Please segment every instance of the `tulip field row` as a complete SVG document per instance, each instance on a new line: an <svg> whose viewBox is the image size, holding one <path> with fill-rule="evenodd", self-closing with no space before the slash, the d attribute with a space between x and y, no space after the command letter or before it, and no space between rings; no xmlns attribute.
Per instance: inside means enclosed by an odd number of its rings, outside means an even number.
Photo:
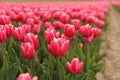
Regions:
<svg viewBox="0 0 120 80"><path fill-rule="evenodd" d="M113 1L112 4L115 9L119 12L120 12L120 1Z"/></svg>
<svg viewBox="0 0 120 80"><path fill-rule="evenodd" d="M107 17L109 9L108 8L109 6L107 2L63 2L65 3L59 2L48 2L44 3L42 2L40 3L0 3L0 80L97 80L96 75L96 73L100 71L102 67L102 64L100 63L101 59L106 55L104 54L99 54L101 43L103 41L102 36L106 29L107 25Z"/></svg>

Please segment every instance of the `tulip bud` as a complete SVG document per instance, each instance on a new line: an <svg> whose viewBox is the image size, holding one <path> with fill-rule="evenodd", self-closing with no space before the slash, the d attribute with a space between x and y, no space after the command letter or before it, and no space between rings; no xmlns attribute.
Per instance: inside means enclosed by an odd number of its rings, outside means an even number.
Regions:
<svg viewBox="0 0 120 80"><path fill-rule="evenodd" d="M37 34L41 33L40 32L40 28L42 27L38 24L34 24L33 29L33 31Z"/></svg>
<svg viewBox="0 0 120 80"><path fill-rule="evenodd" d="M0 42L2 42L6 41L7 37L6 36L6 30L4 26L0 26Z"/></svg>
<svg viewBox="0 0 120 80"><path fill-rule="evenodd" d="M27 18L26 23L29 25L33 26L34 24L34 19L32 18Z"/></svg>
<svg viewBox="0 0 120 80"><path fill-rule="evenodd" d="M72 20L71 21L72 25L74 25L76 30L78 30L80 26L80 20L74 19Z"/></svg>
<svg viewBox="0 0 120 80"><path fill-rule="evenodd" d="M44 15L42 16L44 20L45 21L49 21L52 17L53 16L49 13L44 13L46 14L42 14Z"/></svg>
<svg viewBox="0 0 120 80"><path fill-rule="evenodd" d="M26 30L25 31L25 33L29 33L31 30L31 25L24 24L23 26L22 24L22 29Z"/></svg>
<svg viewBox="0 0 120 80"><path fill-rule="evenodd" d="M12 36L14 28L12 24L7 24L5 25L6 31L6 33L8 37L11 36Z"/></svg>
<svg viewBox="0 0 120 80"><path fill-rule="evenodd" d="M74 37L76 33L76 30L74 25L66 24L64 28L64 34L69 37Z"/></svg>
<svg viewBox="0 0 120 80"><path fill-rule="evenodd" d="M60 18L59 18L61 22L66 23L70 20L70 16L69 15L65 13L61 13Z"/></svg>
<svg viewBox="0 0 120 80"><path fill-rule="evenodd" d="M97 28L92 28L93 34L94 32L94 36L95 38L98 37L101 33L101 29Z"/></svg>
<svg viewBox="0 0 120 80"><path fill-rule="evenodd" d="M18 80L38 80L38 77L36 76L32 78L29 73L24 73L26 74L23 73L19 75L17 79Z"/></svg>
<svg viewBox="0 0 120 80"><path fill-rule="evenodd" d="M94 34L93 34L89 37L84 37L84 42L91 43L92 42L94 38Z"/></svg>
<svg viewBox="0 0 120 80"><path fill-rule="evenodd" d="M29 42L24 42L26 43L21 43L20 47L22 54L22 55L24 58L29 60L34 58L35 57L35 53L34 44Z"/></svg>
<svg viewBox="0 0 120 80"><path fill-rule="evenodd" d="M16 27L14 31L13 29L13 34L14 38L16 41L23 40L25 35L25 30L23 28L19 27L17 29Z"/></svg>
<svg viewBox="0 0 120 80"><path fill-rule="evenodd" d="M59 21L55 21L53 24L53 27L54 25L55 29L58 29L61 28L59 29L64 28L64 24L63 23Z"/></svg>
<svg viewBox="0 0 120 80"><path fill-rule="evenodd" d="M44 23L45 29L52 27L51 23L50 22L46 22Z"/></svg>
<svg viewBox="0 0 120 80"><path fill-rule="evenodd" d="M84 37L90 37L92 34L92 27L88 24L84 26L81 26L79 29L80 34Z"/></svg>
<svg viewBox="0 0 120 80"><path fill-rule="evenodd" d="M47 43L50 43L54 38L58 38L60 34L59 32L56 33L55 29L51 28L53 29L49 28L46 30L45 31L45 35Z"/></svg>
<svg viewBox="0 0 120 80"><path fill-rule="evenodd" d="M0 15L0 24L4 24L2 25L6 24L10 24L11 22L11 20L9 16L4 15Z"/></svg>
<svg viewBox="0 0 120 80"><path fill-rule="evenodd" d="M29 73L25 73L24 75L23 73L19 75L17 79L18 80L31 80L31 77Z"/></svg>
<svg viewBox="0 0 120 80"><path fill-rule="evenodd" d="M53 56L58 57L64 56L68 49L69 45L69 40L68 40L61 38L56 38L58 39L54 38L50 43L49 45L48 43L48 50L50 51Z"/></svg>
<svg viewBox="0 0 120 80"><path fill-rule="evenodd" d="M38 77L36 76L31 79L33 80L38 80Z"/></svg>
<svg viewBox="0 0 120 80"><path fill-rule="evenodd" d="M106 24L102 21L98 21L97 24L99 28L103 28L105 25Z"/></svg>
<svg viewBox="0 0 120 80"><path fill-rule="evenodd" d="M81 42L79 45L81 49L83 48L83 44Z"/></svg>
<svg viewBox="0 0 120 80"><path fill-rule="evenodd" d="M53 14L53 16L55 19L59 19L61 14L61 12L57 11Z"/></svg>
<svg viewBox="0 0 120 80"><path fill-rule="evenodd" d="M70 64L68 61L66 64L67 68L70 73L75 75L80 73L81 72L83 67L83 63L78 61L80 60L77 58L73 58Z"/></svg>
<svg viewBox="0 0 120 80"><path fill-rule="evenodd" d="M39 44L38 37L38 35L33 35L32 33L28 33L25 35L24 42L30 42L34 44L34 48L37 49Z"/></svg>

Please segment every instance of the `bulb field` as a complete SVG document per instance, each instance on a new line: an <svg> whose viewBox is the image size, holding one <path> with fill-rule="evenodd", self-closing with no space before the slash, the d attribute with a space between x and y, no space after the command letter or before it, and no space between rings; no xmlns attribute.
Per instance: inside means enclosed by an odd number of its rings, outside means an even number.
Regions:
<svg viewBox="0 0 120 80"><path fill-rule="evenodd" d="M103 37L106 31L109 26L108 22L109 10L110 6L109 2L105 1L91 1L93 2L87 1L89 2L41 2L17 3L0 3L0 80L97 80L96 75L97 73L101 71L104 65L101 63L102 59L107 55L104 52L100 53L101 46L102 42L104 42L105 41ZM120 3L119 1L119 5L114 2L112 2L112 6L119 11L120 9ZM118 80L120 79L115 79Z"/></svg>

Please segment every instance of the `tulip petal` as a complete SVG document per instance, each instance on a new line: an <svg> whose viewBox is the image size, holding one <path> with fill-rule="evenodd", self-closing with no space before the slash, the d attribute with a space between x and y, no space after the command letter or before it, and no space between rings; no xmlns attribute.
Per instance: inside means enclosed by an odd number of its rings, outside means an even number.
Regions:
<svg viewBox="0 0 120 80"><path fill-rule="evenodd" d="M83 67L83 63L79 63L76 68L76 72L77 74L81 72Z"/></svg>
<svg viewBox="0 0 120 80"><path fill-rule="evenodd" d="M56 41L55 38L52 42L51 40L50 47L51 48L49 48L52 54L52 55L57 57L60 56L60 49L59 45Z"/></svg>
<svg viewBox="0 0 120 80"><path fill-rule="evenodd" d="M63 56L64 56L64 55L68 49L69 45L69 40L66 40L66 42L65 40L63 44L62 42L61 50L61 54L59 55Z"/></svg>

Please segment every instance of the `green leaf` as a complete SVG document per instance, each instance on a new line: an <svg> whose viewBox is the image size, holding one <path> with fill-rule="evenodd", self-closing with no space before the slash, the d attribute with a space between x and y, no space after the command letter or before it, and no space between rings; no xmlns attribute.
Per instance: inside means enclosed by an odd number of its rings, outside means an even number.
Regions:
<svg viewBox="0 0 120 80"><path fill-rule="evenodd" d="M95 65L90 68L90 69L96 73L100 71L103 65L101 64L97 64Z"/></svg>

